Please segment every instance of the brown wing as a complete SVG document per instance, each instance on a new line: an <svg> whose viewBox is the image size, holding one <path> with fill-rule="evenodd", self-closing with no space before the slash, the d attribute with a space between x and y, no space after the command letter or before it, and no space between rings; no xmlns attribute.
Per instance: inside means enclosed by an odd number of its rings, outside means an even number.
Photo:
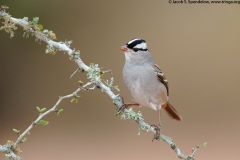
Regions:
<svg viewBox="0 0 240 160"><path fill-rule="evenodd" d="M169 87L168 82L164 74L161 69L157 66L157 65L156 63L153 67L155 72L157 72L158 79L163 83L166 88L167 92L167 96L169 96Z"/></svg>

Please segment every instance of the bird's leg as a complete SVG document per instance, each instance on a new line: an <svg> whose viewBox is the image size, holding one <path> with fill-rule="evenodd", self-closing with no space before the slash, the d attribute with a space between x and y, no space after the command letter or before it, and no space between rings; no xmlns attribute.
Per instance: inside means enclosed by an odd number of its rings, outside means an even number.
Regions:
<svg viewBox="0 0 240 160"><path fill-rule="evenodd" d="M124 109L126 109L131 106L139 106L139 104L137 103L124 103L124 100L122 96L121 99L122 97L122 101L123 105L117 109L117 112L124 111Z"/></svg>
<svg viewBox="0 0 240 160"><path fill-rule="evenodd" d="M159 124L158 125L152 124L151 127L154 127L155 131L154 137L153 137L152 141L156 140L154 139L159 140L160 136L161 122L160 113L161 115L160 108L158 111Z"/></svg>

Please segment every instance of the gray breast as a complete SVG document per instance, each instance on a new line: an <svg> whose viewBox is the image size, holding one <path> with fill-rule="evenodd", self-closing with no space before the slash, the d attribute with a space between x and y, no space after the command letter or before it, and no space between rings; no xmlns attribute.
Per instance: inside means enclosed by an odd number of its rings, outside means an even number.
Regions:
<svg viewBox="0 0 240 160"><path fill-rule="evenodd" d="M150 106L150 102L158 106L160 104L164 103L167 99L167 92L165 86L159 81L157 77L157 73L153 70L152 66L148 64L138 65L134 65L130 63L125 63L125 64L123 72L123 78L126 85L129 91L136 102L143 106L149 107L153 108Z"/></svg>

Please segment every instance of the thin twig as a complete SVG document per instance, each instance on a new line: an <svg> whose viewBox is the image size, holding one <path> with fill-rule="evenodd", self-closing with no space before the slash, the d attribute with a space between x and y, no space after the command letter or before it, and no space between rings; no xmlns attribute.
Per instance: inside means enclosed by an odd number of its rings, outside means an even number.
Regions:
<svg viewBox="0 0 240 160"><path fill-rule="evenodd" d="M110 70L106 70L101 72L104 74L107 73L111 73L112 75L112 71Z"/></svg>
<svg viewBox="0 0 240 160"><path fill-rule="evenodd" d="M73 97L79 92L80 92L82 88L85 88L92 84L93 82L86 84L80 88L80 87L71 94L66 95L64 96L60 96L58 100L53 107L46 111L47 112L41 113L40 114L36 120L32 122L28 128L21 134L20 134L18 138L15 142L13 147L16 148L17 146L22 140L30 131L41 119L47 115L52 112L56 112L57 111L57 107L58 107L62 100Z"/></svg>
<svg viewBox="0 0 240 160"><path fill-rule="evenodd" d="M77 73L78 70L79 72L80 68L78 68L78 69L74 71L72 75L71 74L70 79Z"/></svg>

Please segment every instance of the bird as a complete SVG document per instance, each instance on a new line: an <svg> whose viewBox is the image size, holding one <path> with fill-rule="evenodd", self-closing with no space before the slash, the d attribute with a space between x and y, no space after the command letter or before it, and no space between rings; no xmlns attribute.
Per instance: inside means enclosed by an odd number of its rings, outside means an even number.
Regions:
<svg viewBox="0 0 240 160"><path fill-rule="evenodd" d="M154 61L147 47L147 43L144 39L134 38L121 47L121 49L125 55L125 64L123 70L123 80L135 103L125 104L125 107L134 106L141 106L150 108L158 112L159 125L152 125L156 131L153 140L159 138L160 134L161 123L161 119L160 114L162 108L168 113L169 117L178 121L182 120L181 116L173 106L169 102L169 84L166 78L164 73L162 71Z"/></svg>

